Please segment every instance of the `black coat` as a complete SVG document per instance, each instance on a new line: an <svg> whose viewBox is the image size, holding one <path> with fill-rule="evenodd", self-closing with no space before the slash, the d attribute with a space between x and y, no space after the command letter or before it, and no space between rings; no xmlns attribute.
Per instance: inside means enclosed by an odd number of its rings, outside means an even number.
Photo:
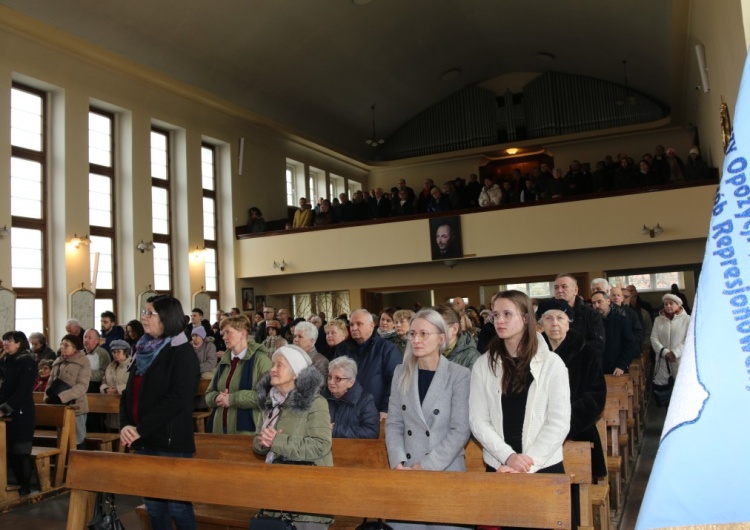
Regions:
<svg viewBox="0 0 750 530"><path fill-rule="evenodd" d="M577 296L574 308L574 319L571 324L570 329L574 330L584 337L587 343L591 343L599 354L602 355L605 345L605 332L603 320L600 314L591 307L587 305L582 297Z"/></svg>
<svg viewBox="0 0 750 530"><path fill-rule="evenodd" d="M592 454L592 471L594 478L606 476L607 471L602 442L597 431L596 424L604 409L607 392L606 383L603 373L599 356L591 345L585 342L582 336L571 329L555 351L563 361L568 369L571 401L571 423L568 439L575 441L587 441L593 443ZM549 346L549 340L544 333L543 335Z"/></svg>
<svg viewBox="0 0 750 530"><path fill-rule="evenodd" d="M33 387L37 372L36 363L33 356L27 351L20 351L12 355L6 354L0 360L0 373L4 373L4 380L0 389L0 405L6 416L10 416L11 420L7 425L7 446L11 454L29 454L34 433L35 421L35 412L33 396ZM26 444L28 448L18 447L18 444Z"/></svg>
<svg viewBox="0 0 750 530"><path fill-rule="evenodd" d="M176 346L166 346L156 357L143 375L138 398L138 423L133 419L133 381L136 371L136 358L130 365L128 382L120 403L120 426L135 425L141 437L132 445L136 449L144 448L159 451L195 453L193 412L195 396L200 378L199 361L191 344L187 342Z"/></svg>
<svg viewBox="0 0 750 530"><path fill-rule="evenodd" d="M332 433L333 438L365 438L378 439L380 427L380 417L372 396L364 391L361 385L355 381L354 385L339 399L334 398L330 391L326 386L321 393L328 401L331 422L334 426Z"/></svg>

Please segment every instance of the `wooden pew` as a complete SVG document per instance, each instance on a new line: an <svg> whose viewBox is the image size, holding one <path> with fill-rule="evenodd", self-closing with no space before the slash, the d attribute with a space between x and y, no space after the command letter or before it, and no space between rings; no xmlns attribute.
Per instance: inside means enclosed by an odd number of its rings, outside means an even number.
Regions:
<svg viewBox="0 0 750 530"><path fill-rule="evenodd" d="M41 492L52 490L52 459L55 458L55 468L54 487L62 487L63 479L71 442L75 444L75 413L72 408L61 405L43 405L35 404L35 429L46 428L55 430L57 440L53 447L32 446L31 456L37 471Z"/></svg>
<svg viewBox="0 0 750 530"><path fill-rule="evenodd" d="M106 414L111 413L119 414L120 396L97 393L89 393L87 396L89 412ZM114 444L119 447L119 433L105 433L87 432L84 441L87 447L97 450L113 451ZM41 431L35 431L35 439L41 441L53 439L52 433ZM36 404L43 404L44 394L38 392L34 394L34 400ZM75 450L75 437L72 438L71 450ZM120 448L121 452L125 448Z"/></svg>
<svg viewBox="0 0 750 530"><path fill-rule="evenodd" d="M622 475L623 458L620 451L620 431L621 421L619 398L607 397L603 414L606 426L606 436L602 441L603 447L607 448L607 454L606 458L610 490L610 504L614 511L619 512L621 508L622 492Z"/></svg>
<svg viewBox="0 0 750 530"><path fill-rule="evenodd" d="M232 491L245 491L251 486L253 503L271 510L337 515L356 518L380 518L405 521L429 521L445 524L520 526L531 528L571 529L570 501L570 477L562 474L504 474L377 470L351 468L343 472L335 467L296 466L246 464L219 460L168 458L116 453L74 451L71 456L68 485L71 489L67 530L80 530L91 516L95 491L163 498L167 491L172 499L221 506L245 508L249 497L243 495L227 495Z"/></svg>
<svg viewBox="0 0 750 530"><path fill-rule="evenodd" d="M579 484L581 489L580 504L582 529L593 526L592 507L600 507L592 495L595 489L604 487L605 493L598 492L599 496L606 495L609 487L592 484L590 444L585 442L566 442L564 446L564 463L567 473L571 475L571 483ZM386 446L383 439L344 439L334 438L332 449L335 467L389 470ZM228 435L196 434L196 458L207 459L216 459L246 463L264 464L264 457L255 454L252 449L253 437L244 435ZM200 528L225 528L246 520L252 515L253 509L243 510L218 508L201 504L196 506L196 516L203 524ZM469 473L485 473L481 444L471 439L466 447L466 468ZM338 520L335 528L354 528L361 521ZM139 506L137 510L141 518L142 528L150 529L144 506ZM606 513L605 518L608 523L610 502L606 502Z"/></svg>

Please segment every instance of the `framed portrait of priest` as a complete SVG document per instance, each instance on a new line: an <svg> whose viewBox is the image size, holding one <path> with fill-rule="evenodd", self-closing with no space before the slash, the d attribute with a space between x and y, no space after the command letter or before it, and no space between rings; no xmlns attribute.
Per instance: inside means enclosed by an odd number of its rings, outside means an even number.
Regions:
<svg viewBox="0 0 750 530"><path fill-rule="evenodd" d="M432 260L440 260L460 258L463 257L460 216L453 216L451 217L429 219L431 249Z"/></svg>

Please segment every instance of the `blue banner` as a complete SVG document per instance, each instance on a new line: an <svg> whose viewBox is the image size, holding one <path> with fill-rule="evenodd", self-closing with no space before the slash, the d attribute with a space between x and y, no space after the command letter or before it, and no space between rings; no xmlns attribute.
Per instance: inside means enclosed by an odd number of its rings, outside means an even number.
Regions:
<svg viewBox="0 0 750 530"><path fill-rule="evenodd" d="M637 530L679 526L750 522L750 145L750 62L746 62L736 110L735 128L727 151L719 190L715 198L693 315L660 444L636 526Z"/></svg>

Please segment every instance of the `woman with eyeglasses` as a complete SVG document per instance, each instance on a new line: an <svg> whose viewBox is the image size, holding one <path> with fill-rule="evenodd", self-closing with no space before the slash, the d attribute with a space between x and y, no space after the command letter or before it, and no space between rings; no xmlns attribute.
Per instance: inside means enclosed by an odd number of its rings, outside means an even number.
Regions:
<svg viewBox="0 0 750 530"><path fill-rule="evenodd" d="M443 354L449 342L449 331L445 322L438 312L432 309L423 309L417 313L411 323L403 364L396 367L393 379L385 428L386 447L391 468L398 470L465 471L464 448L469 438L468 404L470 383L470 370L450 361ZM393 528L426 528L428 524L390 523Z"/></svg>
<svg viewBox="0 0 750 530"><path fill-rule="evenodd" d="M333 359L328 365L327 384L321 394L327 399L331 420L332 437L337 438L378 438L380 429L380 421L379 414L372 395L366 392L356 380L357 372L356 361L346 356Z"/></svg>
<svg viewBox="0 0 750 530"><path fill-rule="evenodd" d="M135 358L130 364L128 381L120 402L120 440L123 445L142 455L192 458L195 450L192 414L195 394L199 384L200 372L198 359L184 332L184 313L181 303L171 296L161 295L149 298L140 316L145 333L138 341L135 347ZM173 518L178 529L196 529L196 523L192 503L145 497L144 502L153 530L171 530Z"/></svg>
<svg viewBox="0 0 750 530"><path fill-rule="evenodd" d="M472 432L483 447L483 457L488 472L528 473L563 473L563 445L570 426L571 407L567 368L561 359L551 351L537 332L536 321L530 299L523 292L511 290L497 293L492 298L492 317L497 336L490 341L489 350L476 361L472 370L469 416Z"/></svg>
<svg viewBox="0 0 750 530"><path fill-rule="evenodd" d="M6 443L8 458L8 464L17 480L20 495L28 495L30 491L30 482L32 470L31 454L35 422L35 409L33 397L33 388L37 370L35 358L31 353L26 335L20 331L9 331L2 335L4 356L0 359L0 410L0 417L8 417L12 420L7 424Z"/></svg>

